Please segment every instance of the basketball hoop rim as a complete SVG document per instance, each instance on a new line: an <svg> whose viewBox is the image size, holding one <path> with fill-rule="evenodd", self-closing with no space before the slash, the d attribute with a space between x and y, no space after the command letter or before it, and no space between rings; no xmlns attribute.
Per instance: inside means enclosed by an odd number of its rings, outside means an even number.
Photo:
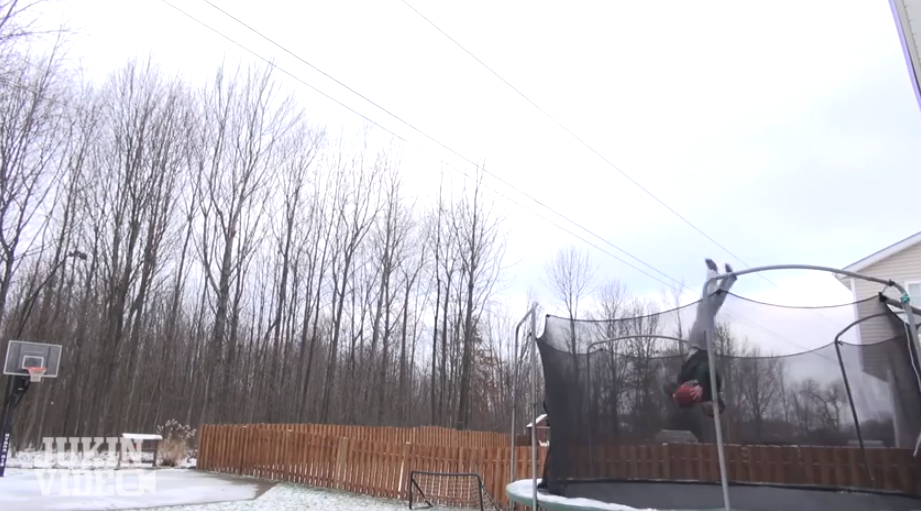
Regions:
<svg viewBox="0 0 921 511"><path fill-rule="evenodd" d="M24 368L29 372L30 376L30 380L33 382L41 382L42 378L47 370L47 367L35 366Z"/></svg>

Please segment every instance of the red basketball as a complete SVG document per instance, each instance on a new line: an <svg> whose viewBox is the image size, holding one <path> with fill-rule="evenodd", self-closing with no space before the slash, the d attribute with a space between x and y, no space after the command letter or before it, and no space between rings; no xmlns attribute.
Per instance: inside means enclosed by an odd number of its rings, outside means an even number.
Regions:
<svg viewBox="0 0 921 511"><path fill-rule="evenodd" d="M700 398L695 395L695 391L699 392L699 386L695 383L684 383L674 392L673 397L674 401L680 406L690 406L696 403Z"/></svg>

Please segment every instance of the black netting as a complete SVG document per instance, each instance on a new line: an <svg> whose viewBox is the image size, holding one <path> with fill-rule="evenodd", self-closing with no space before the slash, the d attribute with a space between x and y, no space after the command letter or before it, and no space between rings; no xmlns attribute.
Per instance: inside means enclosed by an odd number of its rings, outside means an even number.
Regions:
<svg viewBox="0 0 921 511"><path fill-rule="evenodd" d="M914 349L908 339L904 321L877 297L855 304L818 308L792 308L764 304L730 295L719 315L714 351L723 381L723 396L727 409L723 419L725 444L844 446L858 441L858 427L865 444L912 448L921 429L921 396ZM668 431L690 431L699 442L715 442L713 422L696 408L679 410L662 387L675 380L688 348L682 341L696 314L696 303L672 311L636 316L636 308L608 307L603 319L574 321L549 315L538 343L544 371L546 404L552 425L552 452L546 472L551 487L563 480L607 477L591 458L598 448L615 444L666 442ZM848 329L856 315L864 321Z"/></svg>

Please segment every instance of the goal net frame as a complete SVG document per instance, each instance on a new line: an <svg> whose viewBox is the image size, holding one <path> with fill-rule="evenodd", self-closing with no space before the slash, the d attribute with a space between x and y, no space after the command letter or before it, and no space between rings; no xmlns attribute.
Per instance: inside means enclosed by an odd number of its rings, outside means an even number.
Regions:
<svg viewBox="0 0 921 511"><path fill-rule="evenodd" d="M466 473L419 471L411 471L410 475L408 500L410 509L428 509L437 505L442 506L473 507L482 511L489 509L500 509L486 489L481 477L478 473L464 472ZM428 479L437 481L434 485L426 483ZM471 480L467 483L459 482L463 479Z"/></svg>

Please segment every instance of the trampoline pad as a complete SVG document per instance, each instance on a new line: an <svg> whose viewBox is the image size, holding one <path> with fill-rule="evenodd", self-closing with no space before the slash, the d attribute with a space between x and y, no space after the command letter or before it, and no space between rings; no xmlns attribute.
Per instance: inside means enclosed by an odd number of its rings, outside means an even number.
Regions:
<svg viewBox="0 0 921 511"><path fill-rule="evenodd" d="M539 494L538 498L543 508L564 511L587 510L600 511L612 511L632 509L683 510L719 510L724 508L720 485L711 483L664 481L584 481L566 483L566 496ZM921 499L897 494L838 490L821 488L744 484L735 484L730 487L730 498L732 509L740 511L921 511ZM532 484L529 479L510 484L507 489L510 499L523 504L530 502Z"/></svg>

